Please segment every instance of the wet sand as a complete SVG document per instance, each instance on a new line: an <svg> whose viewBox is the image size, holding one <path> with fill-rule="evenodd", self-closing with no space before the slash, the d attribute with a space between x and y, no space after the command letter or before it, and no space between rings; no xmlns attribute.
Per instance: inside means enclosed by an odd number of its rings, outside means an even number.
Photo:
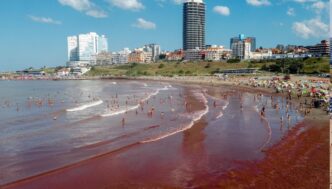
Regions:
<svg viewBox="0 0 332 189"><path fill-rule="evenodd" d="M246 127L251 127L256 130L255 125L260 125L262 120L258 119L253 111L246 111L242 114L237 111L239 105L235 101L229 108L234 117L223 117L223 123L208 124L212 121L204 117L200 120L190 129L155 142L143 144L136 144L114 152L47 173L23 180L3 187L4 188L31 188L35 189L42 188L315 188L315 186L328 186L329 182L328 151L329 129L327 116L322 116L320 111L314 112L301 123L288 130L286 135L278 142L271 147L261 148L255 144L255 140L243 141L240 135L247 135L252 133L238 132ZM201 110L203 104L187 93L187 103L191 104L191 111ZM223 97L213 90L207 93L218 98ZM226 136L229 144L224 144ZM216 127L221 124L223 127Z"/></svg>
<svg viewBox="0 0 332 189"><path fill-rule="evenodd" d="M321 111L315 111L313 113L300 124L299 124L286 135L281 142L275 145L266 152L266 156L262 162L243 162L243 166L239 169L230 172L223 176L217 184L212 187L219 188L294 188L316 188L318 189L329 188L329 122L324 115L324 119L322 119ZM207 188L211 188L207 184Z"/></svg>

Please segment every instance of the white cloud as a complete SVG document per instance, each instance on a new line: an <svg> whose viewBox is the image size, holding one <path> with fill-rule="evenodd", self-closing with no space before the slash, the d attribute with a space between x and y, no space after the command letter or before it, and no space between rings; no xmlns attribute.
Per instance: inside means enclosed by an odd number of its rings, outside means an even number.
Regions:
<svg viewBox="0 0 332 189"><path fill-rule="evenodd" d="M295 16L295 9L293 8L288 8L287 13L287 15L291 16Z"/></svg>
<svg viewBox="0 0 332 189"><path fill-rule="evenodd" d="M176 4L181 4L185 2L185 0L174 0L172 1Z"/></svg>
<svg viewBox="0 0 332 189"><path fill-rule="evenodd" d="M90 16L97 18L103 18L107 17L107 13L98 7L93 3L89 0L58 0L59 3L64 6L68 6L78 11L83 12L87 15Z"/></svg>
<svg viewBox="0 0 332 189"><path fill-rule="evenodd" d="M50 24L54 24L59 25L63 23L60 21L58 21L48 17L39 17L31 15L27 16L33 21L36 22Z"/></svg>
<svg viewBox="0 0 332 189"><path fill-rule="evenodd" d="M319 18L313 18L315 19L305 20L301 22L297 22L293 23L292 29L298 36L303 38L306 39L314 37L314 38L327 37L328 32L329 30L329 26L321 21Z"/></svg>
<svg viewBox="0 0 332 189"><path fill-rule="evenodd" d="M246 0L248 4L249 4L253 6L266 6L271 5L271 2L268 0Z"/></svg>
<svg viewBox="0 0 332 189"><path fill-rule="evenodd" d="M230 9L226 6L215 6L213 9L214 12L225 16L229 16L230 14Z"/></svg>
<svg viewBox="0 0 332 189"><path fill-rule="evenodd" d="M86 11L86 15L91 16L97 18L103 18L107 17L107 13L103 11L94 9L93 9Z"/></svg>
<svg viewBox="0 0 332 189"><path fill-rule="evenodd" d="M158 6L163 7L164 7L164 5L166 2L166 0L155 0L158 5Z"/></svg>
<svg viewBox="0 0 332 189"><path fill-rule="evenodd" d="M317 0L293 0L298 3L302 3L315 2L319 0Z"/></svg>
<svg viewBox="0 0 332 189"><path fill-rule="evenodd" d="M122 9L129 10L139 10L144 9L144 5L138 0L107 0L108 2L114 6L115 6Z"/></svg>
<svg viewBox="0 0 332 189"><path fill-rule="evenodd" d="M325 13L329 13L329 2L326 2L318 1L314 3L313 3L311 7L315 12L316 14L320 14L323 13L324 10L328 11Z"/></svg>
<svg viewBox="0 0 332 189"><path fill-rule="evenodd" d="M58 0L60 4L64 5L65 6L69 6L76 10L80 11L84 11L90 9L91 7L92 6L90 1L88 0Z"/></svg>
<svg viewBox="0 0 332 189"><path fill-rule="evenodd" d="M138 18L135 24L133 24L133 27L135 27L148 30L152 29L156 29L156 24L150 21L148 21L142 18Z"/></svg>

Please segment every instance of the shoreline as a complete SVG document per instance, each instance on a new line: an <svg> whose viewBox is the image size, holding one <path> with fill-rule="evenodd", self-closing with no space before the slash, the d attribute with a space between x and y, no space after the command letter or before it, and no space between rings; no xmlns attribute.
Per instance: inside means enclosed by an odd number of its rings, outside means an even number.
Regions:
<svg viewBox="0 0 332 189"><path fill-rule="evenodd" d="M238 87L237 89L241 90L242 92L265 93L272 95L281 96L285 96L281 94L272 93L274 92L272 90L256 88L252 88L247 86L241 86L235 85L235 86L230 83L228 85L223 83L203 82L204 83L197 81L185 81L179 82L181 81L153 80L145 79L140 79L134 78L136 79L128 79L130 80L144 80L148 81L169 82L175 84L183 85L186 84L190 84L190 87L195 87L193 86L199 87L204 84L206 85L209 84L208 87L213 87L213 88L222 86L226 86L231 88ZM9 188L19 188L23 184L36 181L37 181L38 184L38 179L41 179L45 177L51 177L55 174L61 174L62 171L65 171L69 169L79 169L81 165L87 163L84 161L85 162L80 162L61 168L44 173L11 183L5 185L0 187ZM308 120L314 120L314 123L320 123L319 120L316 120L315 116L320 115L321 115L322 111L323 110L316 109L313 114L309 114L301 123L303 123ZM101 158L118 154L117 151L123 151L121 148L120 150L116 150L116 152L110 152L101 156L102 157L96 157L91 160L89 159L85 161L91 162L89 161L96 161ZM277 143L277 144L272 147L268 147L267 154L268 153L274 149L279 143L283 143L287 140L283 139ZM183 132L187 133L193 130L194 130L198 123L194 123L196 124L188 131ZM265 157L264 159L259 162L265 162ZM172 136L173 139L176 136ZM298 102L293 101L297 104ZM313 125L308 125L311 126L316 124L311 124ZM201 122L202 120L197 121ZM158 143L162 143L164 142L160 142Z"/></svg>

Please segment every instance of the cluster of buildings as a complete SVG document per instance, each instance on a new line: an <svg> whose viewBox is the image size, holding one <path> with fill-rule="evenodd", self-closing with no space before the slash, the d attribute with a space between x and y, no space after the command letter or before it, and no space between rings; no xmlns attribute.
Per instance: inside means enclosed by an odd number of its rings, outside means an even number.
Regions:
<svg viewBox="0 0 332 189"><path fill-rule="evenodd" d="M132 50L132 51L127 48L121 51L112 53L112 64L116 64L135 63L150 63L158 61L161 53L161 49L160 45L154 44L147 44L149 45L144 45L143 47Z"/></svg>
<svg viewBox="0 0 332 189"><path fill-rule="evenodd" d="M231 58L233 59L248 60L276 59L281 58L289 58L312 57L328 56L330 53L330 41L324 40L319 44L311 46L303 47L292 45L288 45L285 50L283 45L278 45L277 48L263 49L261 48L257 49L256 44L256 37L245 37L242 33L237 37L230 38L230 49L226 49L219 47L205 46L205 3L201 0L185 0L183 7L183 58L186 60L198 60L219 61ZM178 59L179 51L170 54L169 60Z"/></svg>
<svg viewBox="0 0 332 189"><path fill-rule="evenodd" d="M126 63L149 63L154 62L158 60L161 53L160 45L155 44L151 44L145 45L143 47L132 50L132 51L126 48L121 51L110 53L108 47L108 43L107 39L105 35L101 35L101 36L93 32L85 34L80 34L76 36L70 36L67 38L68 52L68 59L67 66L71 68L92 66L95 65L125 64Z"/></svg>
<svg viewBox="0 0 332 189"><path fill-rule="evenodd" d="M185 51L181 49L173 51L174 52L165 52L165 60L170 61L180 61L185 60L190 61L201 60L210 61L214 61L218 62L226 60L230 58L231 56L232 51L229 49L224 48L223 46L213 45L208 45L203 49L198 48L194 49L189 49Z"/></svg>
<svg viewBox="0 0 332 189"><path fill-rule="evenodd" d="M182 49L177 50L170 52L161 52L161 47L157 44L149 44L133 50L126 48L118 52L109 52L107 37L93 32L68 37L68 59L67 66L72 68L81 67L85 67L93 65L106 65L115 64L138 63L152 63L161 59L169 61L197 61L201 60L210 61L224 61L229 59L250 60L272 59L287 58L313 57L328 56L330 53L330 43L326 40L321 41L321 43L311 46L279 45L275 48L265 49L256 47L256 37L247 37L243 34L231 38L229 49L222 46L205 44L205 14L206 6L203 0L186 0L183 4L183 45Z"/></svg>

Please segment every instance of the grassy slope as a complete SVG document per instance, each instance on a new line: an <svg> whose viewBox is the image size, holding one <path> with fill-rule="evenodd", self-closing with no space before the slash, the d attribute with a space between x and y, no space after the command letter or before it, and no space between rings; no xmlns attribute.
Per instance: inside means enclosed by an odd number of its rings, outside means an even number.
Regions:
<svg viewBox="0 0 332 189"><path fill-rule="evenodd" d="M125 75L129 76L150 75L148 76L159 75L165 76L182 75L209 75L213 72L219 70L231 69L248 68L256 68L260 69L264 65L270 65L275 64L275 62L259 63L253 63L245 62L237 63L229 64L231 63L211 62L190 62L186 63L166 62L161 63L143 64L129 64L114 66L96 66L86 75L91 76L104 76L108 75L117 76L121 76ZM329 73L329 58L323 58L319 59L315 58L311 58L304 61L304 67L303 71L306 73L320 72L324 72Z"/></svg>
<svg viewBox="0 0 332 189"><path fill-rule="evenodd" d="M304 70L302 70L306 73L321 72L325 73L329 73L330 71L329 58L323 58L319 59L315 58L311 58L304 61Z"/></svg>
<svg viewBox="0 0 332 189"><path fill-rule="evenodd" d="M87 74L91 76L102 75L113 75L117 76L124 75L128 75L132 76L139 75L162 75L166 76L177 75L210 75L214 71L219 70L230 69L247 68L249 63L243 62L245 63L232 64L216 62L211 62L189 63L177 63L171 62L173 63L165 63L143 64L138 64L134 66L130 65L131 64L126 65L105 67L99 67L101 66L95 67ZM159 66L162 64L164 66Z"/></svg>

